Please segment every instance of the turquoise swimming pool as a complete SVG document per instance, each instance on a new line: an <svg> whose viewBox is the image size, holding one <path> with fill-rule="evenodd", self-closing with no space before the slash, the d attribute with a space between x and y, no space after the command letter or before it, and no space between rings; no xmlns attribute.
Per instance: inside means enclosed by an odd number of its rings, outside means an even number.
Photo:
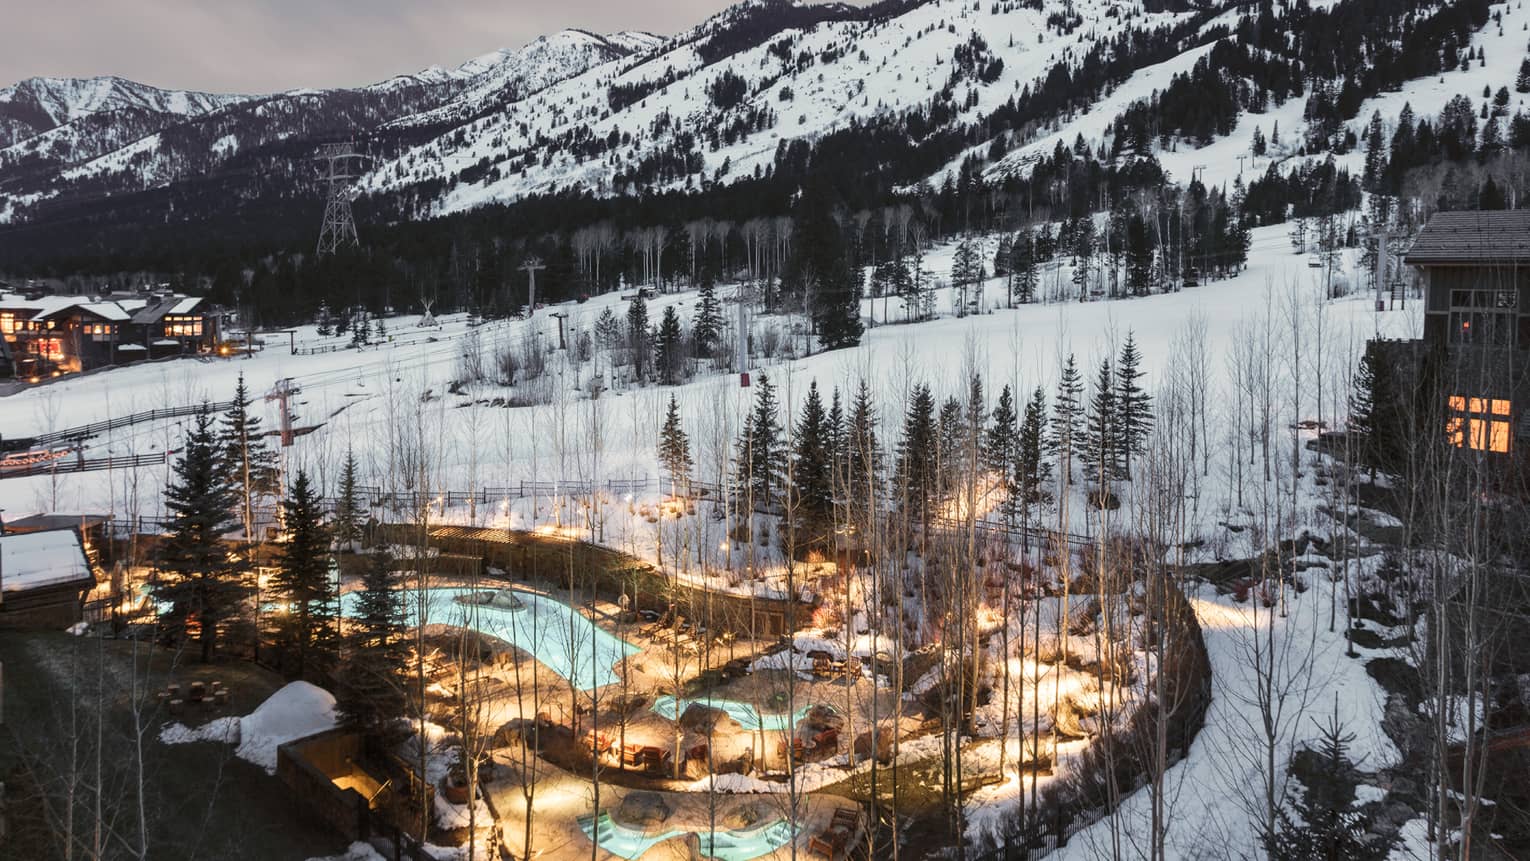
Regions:
<svg viewBox="0 0 1530 861"><path fill-rule="evenodd" d="M563 602L527 591L514 590L523 606L514 609L488 604L463 603L456 600L458 596L484 591L455 587L426 589L426 623L468 627L509 642L528 653L582 691L618 682L616 668L624 657L636 654L640 649L609 633ZM347 593L342 598L342 612L348 616L355 615L357 593ZM406 589L403 594L411 621L417 618L414 609L415 593Z"/></svg>
<svg viewBox="0 0 1530 861"><path fill-rule="evenodd" d="M774 851L785 845L797 835L797 829L789 822L783 819L768 825L743 832L724 831L710 832L697 832L702 854L724 861L749 861Z"/></svg>
<svg viewBox="0 0 1530 861"><path fill-rule="evenodd" d="M761 714L753 704L723 699L679 699L670 695L659 695L651 708L656 713L671 720L677 720L693 703L724 711L744 728L750 730L789 730L811 710L812 705L803 706L790 715L783 713Z"/></svg>
<svg viewBox="0 0 1530 861"><path fill-rule="evenodd" d="M798 829L784 819L746 831L688 831L681 829L671 829L651 835L614 822L608 813L601 813L598 818L591 815L579 817L578 823L582 831L602 849L626 859L636 859L659 843L687 833L696 833L701 854L722 861L749 861L775 851L795 838Z"/></svg>
<svg viewBox="0 0 1530 861"><path fill-rule="evenodd" d="M607 813L601 813L598 818L588 815L579 817L578 821L582 831L602 849L624 858L635 859L657 844L685 833L678 829L673 829L648 837L642 832L615 823Z"/></svg>

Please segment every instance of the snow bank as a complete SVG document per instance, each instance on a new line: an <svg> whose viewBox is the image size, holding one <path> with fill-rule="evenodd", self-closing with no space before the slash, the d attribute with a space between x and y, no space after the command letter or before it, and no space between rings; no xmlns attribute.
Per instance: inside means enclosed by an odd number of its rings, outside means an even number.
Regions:
<svg viewBox="0 0 1530 861"><path fill-rule="evenodd" d="M240 745L235 754L275 774L277 761L277 747L287 742L333 728L337 722L334 697L328 692L308 682L295 681L278 690L252 713L240 720Z"/></svg>
<svg viewBox="0 0 1530 861"><path fill-rule="evenodd" d="M324 689L299 680L280 689L248 716L218 718L200 727L192 728L178 722L167 724L158 737L163 744L175 744L208 741L237 744L236 755L275 774L278 746L332 728L337 722L334 697Z"/></svg>

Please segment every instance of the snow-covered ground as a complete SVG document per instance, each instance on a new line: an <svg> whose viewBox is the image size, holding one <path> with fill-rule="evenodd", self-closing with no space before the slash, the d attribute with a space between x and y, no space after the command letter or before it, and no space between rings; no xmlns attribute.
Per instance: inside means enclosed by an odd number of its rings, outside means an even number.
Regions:
<svg viewBox="0 0 1530 861"><path fill-rule="evenodd" d="M170 744L203 741L237 743L236 755L275 774L277 766L277 749L285 743L333 728L336 724L335 699L330 693L308 682L294 681L278 690L247 716L219 718L195 728L172 722L161 729L160 742Z"/></svg>
<svg viewBox="0 0 1530 861"><path fill-rule="evenodd" d="M544 310L531 319L470 327L464 317L442 319L438 328L416 329L412 318L388 320L393 345L296 357L275 341L254 357L139 366L62 381L14 395L0 414L0 434L21 435L161 405L228 399L241 372L257 394L288 377L301 389L295 404L299 425L320 424L284 454L288 467L309 470L332 492L344 451L354 449L362 465L361 483L395 487L401 447L426 442L431 491L508 486L520 481L595 481L657 477L655 442L668 398L675 397L691 440L699 479L716 481L755 389L740 389L735 376L714 374L677 387L616 388L593 400L583 396L589 376L610 367L599 355L581 369L566 367L549 404L511 408L491 403L507 391L485 383L450 392L464 350L477 338L487 353L533 339L556 343L557 322ZM991 399L1002 384L1053 391L1061 358L1075 353L1086 381L1100 358L1116 353L1129 330L1136 337L1150 389L1181 367L1188 332L1203 331L1209 376L1213 446L1227 439L1235 359L1252 338L1270 338L1277 366L1270 385L1282 450L1296 443L1285 429L1299 419L1321 417L1333 424L1345 374L1369 336L1410 336L1419 329L1417 310L1377 312L1367 295L1325 301L1319 273L1291 251L1284 227L1255 230L1248 269L1232 279L1174 293L1139 299L1002 308L998 282L988 285L987 314L870 328L858 349L776 361L754 369L777 381L786 424L798 411L810 381L847 392L863 378L877 396L883 444L895 443L905 393L916 382L929 382L939 395L962 393L969 369L983 373ZM1204 857L1205 846L1255 846L1248 804L1262 794L1248 655L1255 634L1273 629L1282 649L1277 675L1292 693L1275 733L1278 789L1288 790L1284 766L1295 747L1314 733L1309 716L1338 710L1347 728L1358 734L1353 753L1370 768L1392 763L1397 755L1379 729L1382 696L1358 660L1345 658L1343 636L1327 627L1336 585L1316 571L1306 592L1292 595L1284 616L1202 590L1191 595L1212 657L1215 690L1204 731L1170 777L1178 812L1169 837L1177 858ZM35 510L158 514L165 467L0 481L0 503L13 517ZM1203 555L1248 556L1256 529L1230 534L1217 524L1240 519L1231 469L1216 463L1200 488L1193 531L1212 538ZM643 497L607 506L606 542L657 561L663 496L657 489ZM578 522L578 506L523 499L469 509L442 509L443 518L520 527ZM126 428L90 442L91 454L149 452L177 446L188 419ZM1063 857L1094 857L1116 828L1141 840L1149 798L1138 791L1118 814L1077 834ZM988 834L1010 813L1023 783L1017 778L976 794L968 807L973 836ZM561 308L575 332L588 331L606 307L624 317L627 303L611 294ZM1314 512L1321 497L1307 469L1297 517L1284 528L1334 528ZM651 321L672 303L689 316L696 294L681 292L650 301ZM840 780L844 773L829 764L800 771L804 787ZM935 274L949 272L951 248L936 248L924 260ZM845 652L843 641L809 639L799 646ZM997 757L997 742L980 742L972 755ZM1300 320L1301 358L1287 338ZM259 401L268 428L276 425L272 404ZM309 344L326 341L306 329L297 338ZM754 326L787 325L790 320L762 319ZM1300 367L1304 382L1298 396L1293 372ZM951 308L947 289L936 308ZM917 742L903 756L921 755Z"/></svg>

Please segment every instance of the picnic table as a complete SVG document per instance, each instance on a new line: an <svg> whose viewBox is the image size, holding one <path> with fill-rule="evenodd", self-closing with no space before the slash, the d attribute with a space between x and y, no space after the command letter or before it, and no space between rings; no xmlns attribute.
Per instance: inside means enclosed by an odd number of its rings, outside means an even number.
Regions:
<svg viewBox="0 0 1530 861"><path fill-rule="evenodd" d="M612 749L614 741L607 733L588 730L584 734L584 743L590 749L592 753L598 756L606 753Z"/></svg>

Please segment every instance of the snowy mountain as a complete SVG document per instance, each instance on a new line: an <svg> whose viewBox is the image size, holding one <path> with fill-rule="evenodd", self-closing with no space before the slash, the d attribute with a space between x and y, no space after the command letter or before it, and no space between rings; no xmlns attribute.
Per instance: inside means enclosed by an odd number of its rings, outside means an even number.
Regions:
<svg viewBox="0 0 1530 861"><path fill-rule="evenodd" d="M116 77L83 78L30 78L0 90L0 145L7 146L74 121L87 115L130 111L193 118L245 100L250 97L161 89Z"/></svg>
<svg viewBox="0 0 1530 861"><path fill-rule="evenodd" d="M1155 158L1168 182L1198 174L1215 185L1278 163L1286 169L1333 154L1352 173L1361 168L1358 140L1375 110L1389 125L1405 102L1421 117L1434 117L1453 97L1514 86L1515 61L1524 56L1522 9L1478 0L1446 5L1434 0L1343 0L1250 6L1216 0L1155 0L1133 5L1095 0L883 0L867 7L782 0L745 0L672 37L566 30L447 69L435 67L356 89L304 90L266 96L218 96L160 91L116 79L17 84L1 102L0 221L48 223L55 213L86 210L125 226L172 208L182 219L227 209L229 200L289 208L314 199L312 149L326 140L357 139L373 157L357 191L376 219L409 221L564 192L609 197L704 192L761 177L804 174L838 158L843 167L899 191L977 180L996 188L1022 180L1060 146L1115 159L1127 152ZM1334 40L1359 28L1364 45ZM1493 107L1503 125L1517 102ZM1255 135L1282 135L1255 152Z"/></svg>
<svg viewBox="0 0 1530 861"><path fill-rule="evenodd" d="M72 79L32 78L0 91L0 223L17 218L17 207L60 201L75 204L190 181L209 189L208 178L224 172L259 170L264 181L259 192L304 185L312 175L306 157L319 142L363 136L394 123L388 136L402 139L418 133L412 129L450 127L519 99L591 67L650 50L662 40L648 33L624 32L607 37L571 30L538 39L520 49L496 51L470 60L451 70L434 67L358 88L304 89L265 95L220 95L164 90L118 78Z"/></svg>

